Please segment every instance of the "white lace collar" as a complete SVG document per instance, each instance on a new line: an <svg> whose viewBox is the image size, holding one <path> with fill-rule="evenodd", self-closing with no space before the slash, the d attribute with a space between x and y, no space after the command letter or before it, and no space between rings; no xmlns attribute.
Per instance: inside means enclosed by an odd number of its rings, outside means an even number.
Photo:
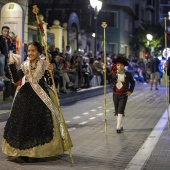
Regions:
<svg viewBox="0 0 170 170"><path fill-rule="evenodd" d="M25 75L28 74L32 77L32 82L37 83L38 83L40 79L41 79L44 74L45 70L49 69L48 68L48 64L47 61L40 59L39 59L37 63L37 67L36 67L35 71L33 71L31 70L30 61L28 60L24 62L21 64L21 68Z"/></svg>

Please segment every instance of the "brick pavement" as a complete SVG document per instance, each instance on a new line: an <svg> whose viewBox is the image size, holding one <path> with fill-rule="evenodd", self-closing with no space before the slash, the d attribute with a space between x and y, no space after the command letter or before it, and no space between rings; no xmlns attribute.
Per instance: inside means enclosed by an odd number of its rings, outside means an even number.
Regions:
<svg viewBox="0 0 170 170"><path fill-rule="evenodd" d="M0 160L1 170L19 169L22 170L45 170L49 169L51 170L55 169L64 170L68 170L72 169L77 170L83 169L94 170L98 169L105 170L113 169L116 170L124 170L130 161L134 156L144 142L147 137L150 133L161 116L165 109L165 89L161 87L159 91L150 91L148 86L138 86L135 91L133 95L129 98L126 111L126 115L124 123L125 128L125 132L119 135L115 133L116 121L113 115L114 108L113 110L112 94L107 94L107 124L108 130L105 134L104 130L103 101L103 95L94 97L87 100L83 100L71 105L62 107L63 114L67 123L74 146L72 150L73 156L75 162L74 166L69 163L69 157L68 152L64 154L52 159L50 159L46 162L42 162L25 164L19 164L7 161L6 159L6 155L0 153ZM1 122L0 125L0 138L2 138L3 129L5 122Z"/></svg>
<svg viewBox="0 0 170 170"><path fill-rule="evenodd" d="M170 170L170 132L168 128L168 125L166 125L163 132L158 141L150 157L146 163L146 164L143 169L144 170Z"/></svg>

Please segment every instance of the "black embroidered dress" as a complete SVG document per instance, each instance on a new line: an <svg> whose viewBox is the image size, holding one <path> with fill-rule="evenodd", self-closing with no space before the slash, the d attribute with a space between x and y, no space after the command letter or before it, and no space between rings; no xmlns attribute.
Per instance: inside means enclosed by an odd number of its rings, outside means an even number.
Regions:
<svg viewBox="0 0 170 170"><path fill-rule="evenodd" d="M53 156L64 152L62 138L59 125L59 122L54 114L52 114L49 108L37 94L33 88L28 80L26 80L24 85L20 89L17 94L13 102L13 103L10 115L8 119L4 130L4 134L2 144L2 151L8 155L13 156L19 156L40 157L38 158L44 157ZM46 61L39 61L38 64L39 69L35 70L41 72L41 74L38 73L37 76L33 77L33 82L36 81L40 87L39 91L44 92L48 94L47 88L45 83L48 82L48 74L47 70L43 70L43 65ZM11 64L10 68L14 82L16 82L21 79L24 75L24 63L23 68L17 71L15 64Z"/></svg>

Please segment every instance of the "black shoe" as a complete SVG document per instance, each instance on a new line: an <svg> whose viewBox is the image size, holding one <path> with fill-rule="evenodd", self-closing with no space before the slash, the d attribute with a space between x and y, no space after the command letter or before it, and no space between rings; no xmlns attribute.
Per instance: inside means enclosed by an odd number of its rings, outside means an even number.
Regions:
<svg viewBox="0 0 170 170"><path fill-rule="evenodd" d="M121 133L121 130L119 129L116 130L117 133Z"/></svg>
<svg viewBox="0 0 170 170"><path fill-rule="evenodd" d="M122 126L120 130L121 130L122 133L124 131L123 126Z"/></svg>
<svg viewBox="0 0 170 170"><path fill-rule="evenodd" d="M20 156L19 158L23 160L23 161L27 163L28 161L29 163L29 157L25 156Z"/></svg>

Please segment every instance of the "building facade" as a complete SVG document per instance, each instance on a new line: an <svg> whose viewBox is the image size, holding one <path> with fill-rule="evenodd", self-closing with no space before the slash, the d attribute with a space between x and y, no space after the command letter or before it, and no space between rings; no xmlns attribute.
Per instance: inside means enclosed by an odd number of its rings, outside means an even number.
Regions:
<svg viewBox="0 0 170 170"><path fill-rule="evenodd" d="M140 49L137 51L133 45L134 33L135 28L142 27L143 23L156 24L159 20L159 14L165 9L161 8L169 3L169 1L153 0L112 0L104 0L103 3L102 9L99 11L97 19L97 47L98 51L103 51L103 29L101 26L102 22L107 22L106 33L106 49L107 53L114 54L119 54L117 53L125 54L127 57L134 54L141 58L145 53L144 49ZM90 0L85 0L80 2L80 0L57 0L59 1L47 0L42 1L40 0L13 0L13 2L20 4L24 12L24 42L27 43L27 42L35 39L36 34L36 30L28 29L28 8L31 12L29 14L29 19L34 17L32 13L32 7L35 3L40 10L40 14L44 15L44 21L46 22L48 31L47 38L50 43L54 43L54 35L50 34L50 30L53 25L53 22L57 20L59 21L61 27L64 28L64 25L68 25L66 29L68 33L67 39L63 38L61 43L63 48L67 45L71 45L74 50L79 50L93 51L94 47L94 39L91 34L95 31L94 16L94 9L90 5ZM0 0L0 7L9 2L11 2L7 0ZM159 8L159 3L164 4L160 6L160 11ZM162 22L161 18L159 22Z"/></svg>
<svg viewBox="0 0 170 170"><path fill-rule="evenodd" d="M23 26L24 24L24 42L27 43L28 41L28 0L11 0L13 1L7 0L0 0L0 9L6 4L10 2L12 2L16 3L20 5L23 11L24 22ZM2 28L2 25L1 26Z"/></svg>

